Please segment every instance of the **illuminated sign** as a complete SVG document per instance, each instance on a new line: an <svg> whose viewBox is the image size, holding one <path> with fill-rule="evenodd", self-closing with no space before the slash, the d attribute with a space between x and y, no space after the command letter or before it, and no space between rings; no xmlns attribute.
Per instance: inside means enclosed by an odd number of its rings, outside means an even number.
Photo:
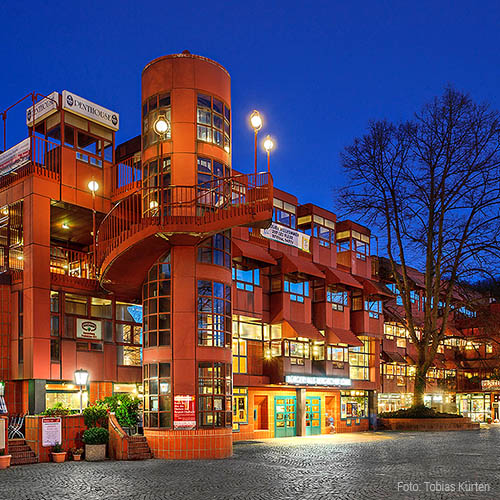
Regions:
<svg viewBox="0 0 500 500"><path fill-rule="evenodd" d="M45 118L54 113L57 109L59 102L59 92L53 92L48 96L40 101L31 106L27 108L26 113L26 122L27 126L32 126L33 122L33 109L34 113L35 123L37 123L40 119Z"/></svg>
<svg viewBox="0 0 500 500"><path fill-rule="evenodd" d="M492 380L490 379L486 380L486 379L481 381L481 386L483 390L499 390L500 392L500 380Z"/></svg>
<svg viewBox="0 0 500 500"><path fill-rule="evenodd" d="M196 426L195 401L195 397L190 395L178 395L174 397L174 430L194 430Z"/></svg>
<svg viewBox="0 0 500 500"><path fill-rule="evenodd" d="M100 124L115 131L119 130L119 114L115 112L91 102L68 91L64 90L62 96L62 105L64 109L90 120Z"/></svg>
<svg viewBox="0 0 500 500"><path fill-rule="evenodd" d="M77 318L76 323L76 330L77 328L76 337L91 340L102 340L102 326L101 321L92 320Z"/></svg>
<svg viewBox="0 0 500 500"><path fill-rule="evenodd" d="M304 251L309 252L310 236L282 225L273 222L269 228L260 230L263 237L285 244L296 247Z"/></svg>
<svg viewBox="0 0 500 500"><path fill-rule="evenodd" d="M13 147L0 154L0 176L5 175L14 171L29 163L30 161L30 138L28 137Z"/></svg>
<svg viewBox="0 0 500 500"><path fill-rule="evenodd" d="M285 382L289 384L296 385L306 385L329 386L338 386L347 387L351 385L351 381L349 378L335 377L301 376L303 375L287 375L285 378Z"/></svg>

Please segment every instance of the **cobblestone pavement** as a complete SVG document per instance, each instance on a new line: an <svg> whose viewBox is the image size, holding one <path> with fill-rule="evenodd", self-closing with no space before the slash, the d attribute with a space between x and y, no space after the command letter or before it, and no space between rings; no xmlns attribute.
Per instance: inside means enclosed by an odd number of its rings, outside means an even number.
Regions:
<svg viewBox="0 0 500 500"><path fill-rule="evenodd" d="M179 461L149 460L141 462L120 462L45 464L12 467L0 473L0 500L57 500L132 499L136 500L185 499L193 500L232 499L250 500L313 499L385 499L478 499L485 500L500 499L500 427L476 431L429 433L373 433L267 440L235 444L233 458L216 461ZM480 482L487 491L472 491Z"/></svg>

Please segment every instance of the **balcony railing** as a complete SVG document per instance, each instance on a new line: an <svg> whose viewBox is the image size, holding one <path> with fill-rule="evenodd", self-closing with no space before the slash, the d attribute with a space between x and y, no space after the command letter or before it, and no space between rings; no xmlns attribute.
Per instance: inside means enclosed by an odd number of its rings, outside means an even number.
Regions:
<svg viewBox="0 0 500 500"><path fill-rule="evenodd" d="M52 246L50 250L50 271L57 274L80 278L90 279L94 278L92 270L92 254L65 248Z"/></svg>
<svg viewBox="0 0 500 500"><path fill-rule="evenodd" d="M117 163L113 165L112 176L112 182L111 191L114 196L133 190L140 186L140 183L142 178L141 163L139 159L133 157L125 160L125 161Z"/></svg>
<svg viewBox="0 0 500 500"><path fill-rule="evenodd" d="M217 223L227 222L227 228L241 224L241 217L247 216L248 221L260 212L272 210L272 176L267 173L242 175L218 179L194 186L143 187L134 193L118 202L103 220L97 233L97 263L99 268L108 255L121 244L133 235L150 226L158 226L158 232L192 232L196 233L211 232L208 225L217 226ZM221 224L220 230L225 229Z"/></svg>
<svg viewBox="0 0 500 500"><path fill-rule="evenodd" d="M28 175L35 174L50 178L55 180L59 178L61 162L61 145L36 136L24 140L20 143L6 151L0 157L0 189L11 184L15 181Z"/></svg>

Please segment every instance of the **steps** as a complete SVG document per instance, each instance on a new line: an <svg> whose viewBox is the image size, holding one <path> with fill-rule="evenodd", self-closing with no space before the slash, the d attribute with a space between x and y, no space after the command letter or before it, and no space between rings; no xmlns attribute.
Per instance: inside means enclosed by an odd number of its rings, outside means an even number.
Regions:
<svg viewBox="0 0 500 500"><path fill-rule="evenodd" d="M150 459L154 457L150 449L146 439L144 436L128 436L128 460L141 460Z"/></svg>
<svg viewBox="0 0 500 500"><path fill-rule="evenodd" d="M26 443L24 439L10 439L8 442L8 451L10 455L12 455L11 461L11 465L23 465L37 463L38 460L35 454L31 449Z"/></svg>

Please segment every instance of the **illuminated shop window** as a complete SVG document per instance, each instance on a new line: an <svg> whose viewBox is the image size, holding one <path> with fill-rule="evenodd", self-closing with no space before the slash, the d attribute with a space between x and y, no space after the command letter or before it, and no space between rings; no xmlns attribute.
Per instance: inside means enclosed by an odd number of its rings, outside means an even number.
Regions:
<svg viewBox="0 0 500 500"><path fill-rule="evenodd" d="M198 425L201 427L232 427L232 410L231 397L232 393L231 372L231 368L229 364L222 363L200 362L198 365Z"/></svg>
<svg viewBox="0 0 500 500"><path fill-rule="evenodd" d="M266 324L263 324L261 319L248 317L245 316L233 315L232 331L234 336L237 338L261 341L270 339L270 325ZM273 338L281 338L280 330ZM277 327L273 329L275 334L278 326L280 329L282 325L272 325Z"/></svg>
<svg viewBox="0 0 500 500"><path fill-rule="evenodd" d="M230 125L231 115L229 107L219 99L205 94L197 94L197 139L201 141L212 143L222 148L229 153L231 144L230 139Z"/></svg>
<svg viewBox="0 0 500 500"><path fill-rule="evenodd" d="M281 340L273 340L270 342L269 353L270 357L278 357L283 356L289 358L292 365L298 365L302 366L305 365L305 361L311 359L311 344L307 341L285 339Z"/></svg>
<svg viewBox="0 0 500 500"><path fill-rule="evenodd" d="M231 334L232 322L231 313L231 287L218 282L214 282L206 280L198 280L198 345L204 346L225 347L231 346Z"/></svg>
<svg viewBox="0 0 500 500"><path fill-rule="evenodd" d="M144 347L150 347L166 345L170 345L171 341L171 274L170 253L167 253L150 268L147 278L143 286L143 307L144 319L143 323L144 335Z"/></svg>
<svg viewBox="0 0 500 500"><path fill-rule="evenodd" d="M143 189L142 196L143 216L149 216L170 215L170 209L172 201L176 201L171 199L172 195L170 190L171 180L171 159L169 157L161 159L155 159L143 165L143 176L142 185Z"/></svg>
<svg viewBox="0 0 500 500"><path fill-rule="evenodd" d="M231 265L231 246L230 231L225 231L207 238L200 243L198 247L198 262L222 266L229 268Z"/></svg>
<svg viewBox="0 0 500 500"><path fill-rule="evenodd" d="M243 339L233 338L232 344L233 364L233 373L247 373L247 341Z"/></svg>
<svg viewBox="0 0 500 500"><path fill-rule="evenodd" d="M144 365L143 371L144 389L144 428L171 428L172 424L171 411L171 380L170 363L154 363Z"/></svg>
<svg viewBox="0 0 500 500"><path fill-rule="evenodd" d="M293 301L303 303L305 298L309 297L309 281L300 281L292 280L292 277L286 276L284 280L283 291L290 294L290 300Z"/></svg>
<svg viewBox="0 0 500 500"><path fill-rule="evenodd" d="M359 337L359 339L363 341L363 346L349 347L349 358L350 378L354 380L370 380L370 366L373 364L372 361L373 354L370 340L364 337Z"/></svg>
<svg viewBox="0 0 500 500"><path fill-rule="evenodd" d="M74 385L72 382L52 382L45 385L45 404L46 408L50 408L59 403L66 407L68 407L73 410L79 410L80 406L80 394L79 387ZM85 408L88 404L88 392L85 388L82 392L82 403Z"/></svg>
<svg viewBox="0 0 500 500"><path fill-rule="evenodd" d="M162 138L154 131L154 125L158 118L163 117L170 125L171 121L171 107L170 94L165 93L152 96L143 102L143 132L142 136L143 142L143 149L155 144ZM171 139L171 128L170 126L165 134L164 139Z"/></svg>
<svg viewBox="0 0 500 500"><path fill-rule="evenodd" d="M233 431L238 432L241 424L248 424L248 388L233 388Z"/></svg>
<svg viewBox="0 0 500 500"><path fill-rule="evenodd" d="M297 223L298 229L308 235L318 239L319 245L330 249L330 246L335 244L335 223L332 221L317 215L306 215L298 218Z"/></svg>
<svg viewBox="0 0 500 500"><path fill-rule="evenodd" d="M273 221L280 224L291 228L296 230L296 207L291 204L275 198L273 200Z"/></svg>
<svg viewBox="0 0 500 500"><path fill-rule="evenodd" d="M260 286L260 272L259 268L251 269L245 269L237 265L232 268L232 279L236 284L236 289L252 292L254 291L254 286Z"/></svg>
<svg viewBox="0 0 500 500"><path fill-rule="evenodd" d="M340 400L341 402L341 419L352 418L368 418L368 397L364 391L342 391Z"/></svg>
<svg viewBox="0 0 500 500"><path fill-rule="evenodd" d="M329 287L327 291L326 298L327 296L327 302L332 304L332 310L344 311L344 307L348 307L348 292L344 290L339 289L335 287Z"/></svg>
<svg viewBox="0 0 500 500"><path fill-rule="evenodd" d="M344 347L340 347L328 345L327 348L327 359L333 361L344 363L349 361L349 353L348 348Z"/></svg>

